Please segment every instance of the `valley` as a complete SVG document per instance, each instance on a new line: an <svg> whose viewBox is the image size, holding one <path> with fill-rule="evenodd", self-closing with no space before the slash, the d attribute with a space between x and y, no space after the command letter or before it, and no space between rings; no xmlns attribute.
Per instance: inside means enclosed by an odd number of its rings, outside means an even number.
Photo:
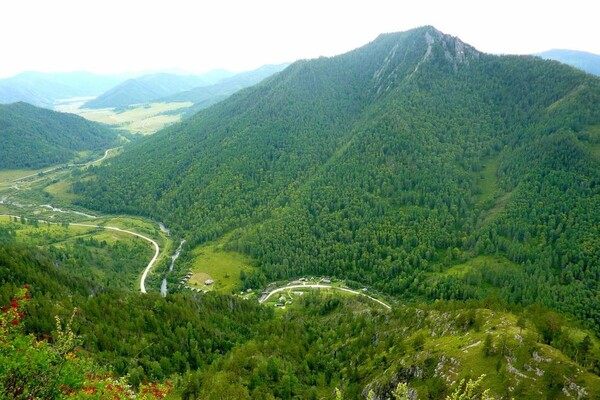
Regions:
<svg viewBox="0 0 600 400"><path fill-rule="evenodd" d="M115 128L18 103L5 111L12 139L37 134L10 146L0 177L0 304L0 390L19 392L11 378L33 391L48 387L48 398L95 395L116 382L142 398L202 399L390 399L405 384L408 399L449 399L467 390L462 380L481 383L472 398L600 398L600 213L598 142L600 79L560 64L535 58L489 55L428 25L405 32L383 34L364 46L338 56L304 60L197 86L200 77L157 74L128 79L86 103L65 101L59 108ZM37 368L46 370L52 385L36 382ZM154 397L145 397L147 385L157 388Z"/></svg>
<svg viewBox="0 0 600 400"><path fill-rule="evenodd" d="M55 107L56 111L71 112L81 116L89 120L113 126L117 128L125 130L135 135L147 135L152 134L165 127L181 120L182 115L186 108L190 107L194 103L188 102L175 102L171 103L153 103L129 106L125 109L117 110L111 108L105 109L92 109L80 108L82 103L72 105Z"/></svg>

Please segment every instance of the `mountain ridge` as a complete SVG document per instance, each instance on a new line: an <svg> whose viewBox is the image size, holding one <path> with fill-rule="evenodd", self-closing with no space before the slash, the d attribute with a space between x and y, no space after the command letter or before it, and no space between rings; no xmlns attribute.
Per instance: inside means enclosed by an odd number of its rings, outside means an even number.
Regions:
<svg viewBox="0 0 600 400"><path fill-rule="evenodd" d="M145 103L178 93L211 82L211 80L195 75L181 75L165 73L154 73L127 80L112 88L94 99L88 101L82 106L85 108L117 108L126 107L135 104Z"/></svg>
<svg viewBox="0 0 600 400"><path fill-rule="evenodd" d="M96 96L109 88L125 79L125 75L102 75L86 72L45 73L31 71L21 73L10 78L0 79L0 102L5 104L22 101L41 107L52 108L58 100L63 99L77 97Z"/></svg>
<svg viewBox="0 0 600 400"><path fill-rule="evenodd" d="M488 55L430 26L404 32L381 35L369 44L340 56L295 62L278 75L135 144L105 167L94 170L94 183L76 183L73 188L85 206L109 212L135 213L163 221L195 245L228 235L227 249L251 256L270 280L308 274L340 276L394 295L432 300L481 298L494 293L516 304L544 303L574 316L599 331L600 315L591 307L580 306L595 302L591 293L574 283L558 284L565 270L579 276L594 265L597 254L570 252L597 242L592 233L600 221L590 211L599 202L597 179L598 162L590 152L597 135L593 127L600 125L600 80L570 67L532 57ZM474 266L464 278L445 273L453 264L498 254L514 267L514 275L494 269L482 272ZM466 279L484 281L485 285L468 285ZM595 287L599 284L587 277L586 283ZM568 200L559 188L570 191Z"/></svg>
<svg viewBox="0 0 600 400"><path fill-rule="evenodd" d="M165 98L156 100L162 102L191 102L194 104L186 111L186 115L191 116L200 110L208 107L226 98L241 89L254 85L276 73L284 69L289 64L268 64L254 70L242 72L223 79L218 82L211 85L201 86L193 88L187 91L180 92Z"/></svg>
<svg viewBox="0 0 600 400"><path fill-rule="evenodd" d="M600 55L582 51L562 49L553 49L544 52L535 54L536 56L561 62L595 75L600 77Z"/></svg>
<svg viewBox="0 0 600 400"><path fill-rule="evenodd" d="M7 169L35 169L69 161L76 157L78 151L89 150L103 150L116 143L117 136L116 132L97 123L89 121L73 114L61 113L34 106L24 102L19 102L0 106L0 136L3 145L0 151L0 168Z"/></svg>

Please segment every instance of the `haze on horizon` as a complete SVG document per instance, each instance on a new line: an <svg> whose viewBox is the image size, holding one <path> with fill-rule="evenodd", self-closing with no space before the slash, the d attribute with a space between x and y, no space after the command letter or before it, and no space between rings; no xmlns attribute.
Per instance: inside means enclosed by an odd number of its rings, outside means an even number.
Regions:
<svg viewBox="0 0 600 400"><path fill-rule="evenodd" d="M0 66L0 79L31 70L46 72L85 71L104 73L174 70L198 73L220 68L236 71L248 70L272 63L292 62L298 59L337 55L365 44L382 33L408 30L423 25L432 25L445 33L456 36L484 52L503 54L531 54L555 48L578 50L600 54L600 26L597 22L594 3L586 0L558 1L531 4L523 1L479 2L465 0L414 2L403 4L397 1L381 0L348 2L336 0L321 2L313 0L292 1L259 0L255 1L223 0L198 3L183 0L159 1L98 1L56 0L51 2L36 0L3 3L2 12L5 17L0 27L0 34L3 39L3 61Z"/></svg>

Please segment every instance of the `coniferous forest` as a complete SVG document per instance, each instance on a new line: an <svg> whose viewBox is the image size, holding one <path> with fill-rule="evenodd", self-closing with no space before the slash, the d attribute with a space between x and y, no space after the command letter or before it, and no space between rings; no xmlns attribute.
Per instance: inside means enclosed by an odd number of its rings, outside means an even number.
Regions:
<svg viewBox="0 0 600 400"><path fill-rule="evenodd" d="M174 289L165 298L155 291L139 294L136 284L151 252L141 242L100 241L83 236L68 244L58 241L47 246L23 244L19 231L26 219L0 225L0 356L0 390L7 399L44 398L108 398L255 399L476 399L599 398L600 394L600 79L565 65L528 56L488 55L430 26L400 33L384 34L363 47L335 57L297 61L279 73L153 135L128 144L119 155L69 175L69 194L76 206L102 214L135 216L165 223L173 237L186 239L182 259L189 262L193 249L219 242L221 250L243 255L253 264L234 291L263 290L268 283L313 276L342 280L352 289L377 292L386 302L383 306L364 296L323 290L284 294L297 297L293 304L278 308L217 291L205 293ZM172 276L186 275L177 266ZM47 370L45 381L35 377Z"/></svg>
<svg viewBox="0 0 600 400"><path fill-rule="evenodd" d="M557 63L529 57L487 55L428 26L404 33L383 35L367 46L334 58L297 62L276 76L146 140L137 143L109 165L91 171L92 180L74 184L73 191L81 196L81 205L108 212L138 214L166 222L193 243L202 243L230 233L228 247L252 256L269 280L311 274L343 277L404 298L465 300L483 298L493 290L510 303L525 305L537 302L570 314L595 331L599 331L598 277L600 209L598 144L600 140L600 84L597 78ZM445 273L449 268L477 256L506 258L513 269L472 268L462 277Z"/></svg>

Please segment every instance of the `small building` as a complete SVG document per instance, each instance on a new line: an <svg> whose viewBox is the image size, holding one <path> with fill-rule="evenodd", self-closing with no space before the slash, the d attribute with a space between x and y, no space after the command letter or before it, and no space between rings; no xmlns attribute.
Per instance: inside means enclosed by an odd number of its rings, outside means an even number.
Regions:
<svg viewBox="0 0 600 400"><path fill-rule="evenodd" d="M323 283L327 284L331 284L331 279L327 278L323 278L322 281Z"/></svg>
<svg viewBox="0 0 600 400"><path fill-rule="evenodd" d="M246 291L247 293L251 293L253 290L250 288L249 287Z"/></svg>
<svg viewBox="0 0 600 400"><path fill-rule="evenodd" d="M210 279L208 279L203 283L208 286L213 284L214 282L214 280Z"/></svg>

